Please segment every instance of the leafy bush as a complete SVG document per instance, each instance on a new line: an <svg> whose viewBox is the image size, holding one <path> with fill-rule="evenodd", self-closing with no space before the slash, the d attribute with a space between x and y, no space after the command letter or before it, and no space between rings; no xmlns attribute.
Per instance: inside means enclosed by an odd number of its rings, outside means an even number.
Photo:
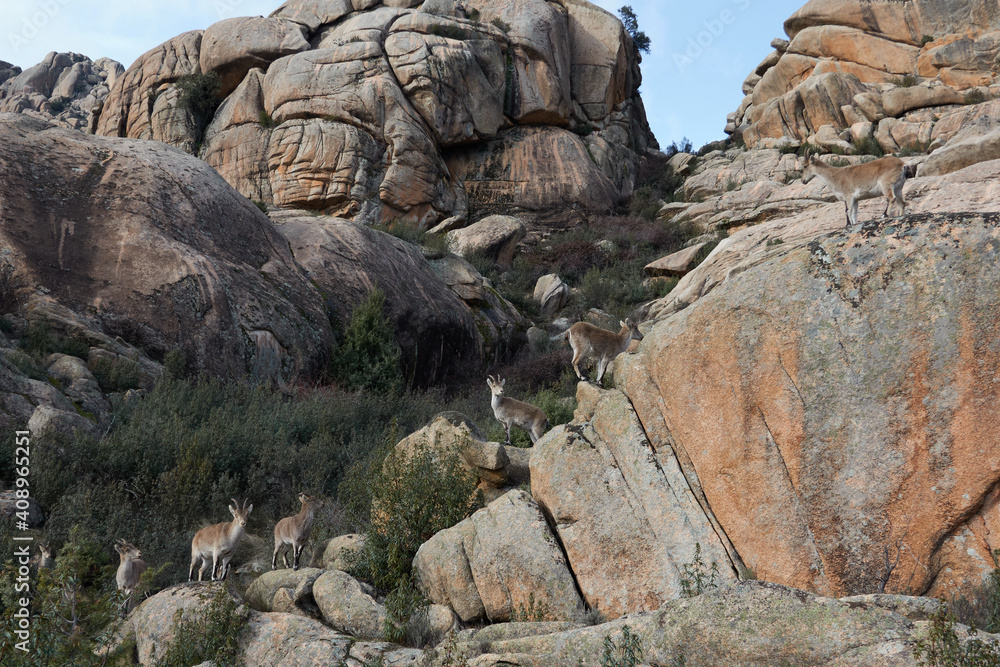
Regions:
<svg viewBox="0 0 1000 667"><path fill-rule="evenodd" d="M240 664L238 642L249 620L249 609L235 601L224 585L218 585L207 606L202 610L184 615L182 610L177 610L172 630L174 639L158 663L158 667L189 667L210 660L218 667L235 667Z"/></svg>
<svg viewBox="0 0 1000 667"><path fill-rule="evenodd" d="M695 597L717 587L718 566L714 560L711 565L707 566L702 557L700 543L696 543L693 561L682 566L681 588L683 597Z"/></svg>
<svg viewBox="0 0 1000 667"><path fill-rule="evenodd" d="M395 341L393 328L385 314L385 294L377 287L369 295L367 299L355 308L341 344L334 354L330 364L331 376L345 388L369 391L378 394L399 395L403 388L403 382L399 348Z"/></svg>
<svg viewBox="0 0 1000 667"><path fill-rule="evenodd" d="M499 29L506 34L509 34L511 28L510 24L507 23L498 17L492 20L490 23Z"/></svg>
<svg viewBox="0 0 1000 667"><path fill-rule="evenodd" d="M977 627L991 633L1000 632L1000 550L995 550L992 554L995 566L991 573L981 585L976 586L957 597L952 601L951 606L959 621L964 624Z"/></svg>
<svg viewBox="0 0 1000 667"><path fill-rule="evenodd" d="M29 324L27 331L20 341L20 347L32 354L41 360L53 353L60 353L87 359L90 347L85 341L64 337L53 333L47 323L40 321L36 321Z"/></svg>
<svg viewBox="0 0 1000 667"><path fill-rule="evenodd" d="M141 386L140 379L139 366L137 362L123 357L112 358L101 356L94 359L92 366L92 371L101 388L105 392L122 392L132 389L137 389Z"/></svg>
<svg viewBox="0 0 1000 667"><path fill-rule="evenodd" d="M259 124L266 129L270 129L276 126L277 124L266 110L260 110L258 117Z"/></svg>
<svg viewBox="0 0 1000 667"><path fill-rule="evenodd" d="M907 88L916 86L919 82L919 80L917 76L913 74L907 74L900 78L893 79L891 82L895 85L902 88Z"/></svg>
<svg viewBox="0 0 1000 667"><path fill-rule="evenodd" d="M964 103L967 105L973 105L980 104L986 101L986 96L978 87L967 92L964 97Z"/></svg>
<svg viewBox="0 0 1000 667"><path fill-rule="evenodd" d="M369 582L381 591L390 592L408 585L413 558L421 544L438 532L453 526L469 516L482 505L481 495L477 489L478 478L464 467L458 455L439 458L423 444L418 444L410 457L394 451L395 436L391 436L380 452L367 461L352 468L340 490L340 500L355 516L359 524L368 526L365 545L357 555L352 567L352 574Z"/></svg>
<svg viewBox="0 0 1000 667"><path fill-rule="evenodd" d="M974 626L969 629L970 639L963 644L955 631L956 618L944 604L931 618L927 635L916 642L914 654L921 664L930 667L994 667L1000 664L1000 647L975 638L978 633Z"/></svg>
<svg viewBox="0 0 1000 667"><path fill-rule="evenodd" d="M632 632L630 625L623 625L620 643L616 643L609 635L604 637L602 654L600 661L601 667L635 667L641 663L643 655L641 637Z"/></svg>
<svg viewBox="0 0 1000 667"><path fill-rule="evenodd" d="M69 105L71 101L68 97L54 97L49 100L50 111L54 114L58 114L65 110Z"/></svg>
<svg viewBox="0 0 1000 667"><path fill-rule="evenodd" d="M207 74L198 73L181 76L174 84L180 93L179 100L180 107L190 112L194 119L200 134L210 121L216 109L221 102L221 79L214 71Z"/></svg>
<svg viewBox="0 0 1000 667"><path fill-rule="evenodd" d="M864 155L872 155L876 157L881 157L885 155L885 152L877 140L872 136L867 136L855 143L855 147L859 154Z"/></svg>

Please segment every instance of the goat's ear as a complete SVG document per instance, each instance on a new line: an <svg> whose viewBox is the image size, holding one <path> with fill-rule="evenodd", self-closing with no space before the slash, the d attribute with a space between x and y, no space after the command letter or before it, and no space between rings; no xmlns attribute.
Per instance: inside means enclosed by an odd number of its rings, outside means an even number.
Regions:
<svg viewBox="0 0 1000 667"><path fill-rule="evenodd" d="M630 318L626 318L625 323L624 321L624 326L630 328L634 326L634 324Z"/></svg>
<svg viewBox="0 0 1000 667"><path fill-rule="evenodd" d="M628 325L627 321L621 321L620 319L619 325L623 327L628 327Z"/></svg>
<svg viewBox="0 0 1000 667"><path fill-rule="evenodd" d="M246 512L246 514L249 515L253 508L253 504L251 504L247 507Z"/></svg>
<svg viewBox="0 0 1000 667"><path fill-rule="evenodd" d="M488 376L487 378L487 382L488 386L492 388L494 384L492 378L492 376Z"/></svg>
<svg viewBox="0 0 1000 667"><path fill-rule="evenodd" d="M505 379L499 379L499 385L502 389L505 385L506 381Z"/></svg>
<svg viewBox="0 0 1000 667"><path fill-rule="evenodd" d="M233 505L229 506L229 509L234 518L237 516L237 510Z"/></svg>

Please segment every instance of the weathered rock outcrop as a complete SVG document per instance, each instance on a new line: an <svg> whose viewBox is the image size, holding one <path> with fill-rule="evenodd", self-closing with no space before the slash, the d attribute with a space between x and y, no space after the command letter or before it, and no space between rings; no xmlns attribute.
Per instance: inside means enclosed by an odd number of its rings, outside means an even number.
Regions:
<svg viewBox="0 0 1000 667"><path fill-rule="evenodd" d="M240 659L243 663L266 667L291 667L345 661L358 664L380 658L388 665L416 665L423 652L386 643L367 643L337 632L317 620L287 613L265 613L249 610L247 625L239 640ZM203 614L218 590L218 584L187 583L173 586L145 600L129 617L125 634L135 636L139 665L158 665L171 643L185 640L176 634L174 624L178 612L188 621Z"/></svg>
<svg viewBox="0 0 1000 667"><path fill-rule="evenodd" d="M95 61L76 53L52 53L36 65L24 71L0 60L0 112L22 113L53 122L60 126L94 132L95 122L112 87L125 70L121 64L108 58L101 58Z"/></svg>
<svg viewBox="0 0 1000 667"><path fill-rule="evenodd" d="M886 550L903 552L887 588L941 595L978 581L994 567L996 486L1000 476L996 377L1000 363L991 341L997 340L996 295L1000 280L995 257L1000 231L997 214L939 213L872 222L857 230L841 230L832 221L843 214L831 205L828 229L797 237L810 224L823 225L824 211L746 230L723 242L693 281L720 280L709 293L650 327L637 355L621 358L615 381L630 398L655 452L676 454L692 487L702 489L711 511L743 560L766 580L835 596L876 591ZM918 205L925 210L989 210L997 163L987 163L942 178ZM726 256L745 257L744 264L721 275ZM976 180L976 173L988 186L963 189L958 179ZM769 233L784 233L785 244L764 243ZM749 256L739 249L752 241L757 247ZM917 179L915 189L934 179Z"/></svg>
<svg viewBox="0 0 1000 667"><path fill-rule="evenodd" d="M472 0L464 5L409 2L288 2L267 18L228 19L201 31L186 32L141 56L115 84L96 129L101 135L160 139L192 151L176 112L177 104L164 96L160 115L147 102L162 97L182 75L214 71L220 74L226 99L206 132L201 153L231 184L248 197L283 206L314 209L363 222L400 222L426 227L452 215L521 212L541 220L568 222L608 209L633 190L637 161L654 142L637 91L641 82L636 47L618 19L583 0L557 4L540 0Z"/></svg>
<svg viewBox="0 0 1000 667"><path fill-rule="evenodd" d="M455 373L466 371L491 355L496 346L510 343L512 336L525 325L514 308L501 298L477 300L454 289L442 277L416 246L349 220L309 215L276 215L277 228L287 241L295 260L324 295L329 310L345 326L350 320L351 314L376 286L385 293L388 317L407 368L418 386L427 386ZM513 313L508 319L498 317L498 313Z"/></svg>
<svg viewBox="0 0 1000 667"><path fill-rule="evenodd" d="M737 111L730 115L726 131L740 136L748 146L772 146L785 140L823 144L814 139L824 125L836 132L870 122L880 125L876 138L884 150L893 152L902 148L926 151L934 124L961 110L964 103L999 97L996 62L1000 50L1000 14L994 4L980 0L957 3L939 3L928 0L895 3L860 0L811 0L784 23L790 42L777 39L776 48L744 82L745 99Z"/></svg>
<svg viewBox="0 0 1000 667"><path fill-rule="evenodd" d="M276 379L317 374L334 342L321 296L298 268L286 242L265 216L202 162L162 144L95 137L49 125L20 115L4 114L0 116L0 178L6 184L0 200L0 242L10 250L9 260L26 286L24 313L57 329L69 329L72 323L99 334L91 345L118 338L123 342L107 348L112 354L123 354L122 344L141 349L147 357L159 358L176 347L184 351L191 367L230 377L247 375Z"/></svg>
<svg viewBox="0 0 1000 667"><path fill-rule="evenodd" d="M673 601L656 612L640 613L606 624L584 628L532 631L517 624L497 625L461 633L457 649L467 655L479 655L468 663L478 667L572 665L599 667L606 637L621 645L625 625L641 642L644 664L660 665L679 664L701 667L724 665L767 667L783 664L809 666L866 667L877 665L888 667L915 667L921 663L914 656L916 641L926 635L928 623L920 599L898 598L884 609L877 601L837 600L812 595L774 584L750 581L693 598ZM960 644L968 640L967 627L957 627ZM976 638L995 643L1000 637L981 633ZM441 656L432 665L447 664Z"/></svg>
<svg viewBox="0 0 1000 667"><path fill-rule="evenodd" d="M435 603L450 606L464 622L488 618L494 622L507 620L517 613L526 614L541 609L545 620L568 620L582 604L565 558L540 509L526 492L515 490L494 501L454 527L441 532L422 545L414 560L415 576L427 596Z"/></svg>
<svg viewBox="0 0 1000 667"><path fill-rule="evenodd" d="M718 563L720 581L735 580L735 564L724 542L691 491L676 458L668 450L656 450L647 439L627 397L619 391L603 391L588 383L579 383L577 412L573 423L555 429L534 445L530 458L532 493L553 524L586 604L611 618L637 611L652 611L681 594L682 565L693 563L698 543L706 563Z"/></svg>

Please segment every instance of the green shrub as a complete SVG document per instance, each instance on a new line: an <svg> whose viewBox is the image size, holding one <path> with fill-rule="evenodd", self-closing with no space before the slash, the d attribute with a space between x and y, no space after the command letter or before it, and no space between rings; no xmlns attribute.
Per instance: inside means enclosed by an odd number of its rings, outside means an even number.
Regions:
<svg viewBox="0 0 1000 667"><path fill-rule="evenodd" d="M683 597L695 597L717 587L718 569L718 564L714 560L711 565L707 566L702 557L700 543L696 543L693 561L682 566L681 588Z"/></svg>
<svg viewBox="0 0 1000 667"><path fill-rule="evenodd" d="M548 603L536 601L533 593L529 593L528 605L521 604L511 611L510 622L544 622L550 610Z"/></svg>
<svg viewBox="0 0 1000 667"><path fill-rule="evenodd" d="M468 38L468 33L458 25L450 24L444 24L442 25L434 25L431 29L432 34L450 39L459 40L464 40Z"/></svg>
<svg viewBox="0 0 1000 667"><path fill-rule="evenodd" d="M270 129L276 126L277 124L269 113L265 110L260 110L258 117L259 124L266 129Z"/></svg>
<svg viewBox="0 0 1000 667"><path fill-rule="evenodd" d="M386 616L384 630L384 640L393 643L421 647L428 638L424 634L413 631L421 626L420 621L422 617L426 621L426 613L429 603L416 586L411 576L405 576L389 594L385 599Z"/></svg>
<svg viewBox="0 0 1000 667"><path fill-rule="evenodd" d="M986 96L978 87L967 92L964 97L964 103L967 105L973 105L980 104L986 101Z"/></svg>
<svg viewBox="0 0 1000 667"><path fill-rule="evenodd" d="M122 392L132 389L137 389L141 387L139 366L136 361L123 357L110 358L105 356L100 356L94 359L91 369L101 388L105 392Z"/></svg>
<svg viewBox="0 0 1000 667"><path fill-rule="evenodd" d="M214 71L207 74L198 73L181 76L174 84L179 92L179 104L181 108L189 111L192 115L198 128L199 135L209 122L221 101L221 79Z"/></svg>
<svg viewBox="0 0 1000 667"><path fill-rule="evenodd" d="M499 29L506 34L509 34L511 28L510 24L507 23L498 17L492 20L491 24Z"/></svg>
<svg viewBox="0 0 1000 667"><path fill-rule="evenodd" d="M172 630L174 639L158 662L158 667L189 667L210 660L218 667L235 667L240 664L238 642L249 621L249 609L233 600L225 585L217 585L214 593L209 599L207 595L201 596L209 601L208 605L199 612L185 614L179 609L176 613Z"/></svg>
<svg viewBox="0 0 1000 667"><path fill-rule="evenodd" d="M930 667L994 667L1000 664L1000 647L975 638L978 633L974 625L969 629L970 639L963 644L955 631L956 618L945 604L931 618L926 636L917 641L914 653L920 664Z"/></svg>
<svg viewBox="0 0 1000 667"><path fill-rule="evenodd" d="M480 12L477 8L473 7L466 8L467 19L477 24L480 20Z"/></svg>
<svg viewBox="0 0 1000 667"><path fill-rule="evenodd" d="M439 458L423 444L418 444L410 457L394 451L395 439L393 435L373 458L352 468L339 492L341 501L359 524L368 526L366 541L352 566L352 574L369 582L381 591L390 592L407 585L413 558L421 544L440 531L453 526L469 516L482 505L477 476L466 469L458 455Z"/></svg>
<svg viewBox="0 0 1000 667"><path fill-rule="evenodd" d="M886 154L879 142L871 135L864 137L859 141L855 142L855 149L862 155L872 155L876 157L882 157Z"/></svg>
<svg viewBox="0 0 1000 667"><path fill-rule="evenodd" d="M638 29L638 20L631 6L627 5L619 9L619 15L620 15L624 26L632 38L638 51L645 53L649 53L651 44L650 38L643 32Z"/></svg>
<svg viewBox="0 0 1000 667"><path fill-rule="evenodd" d="M895 85L902 88L907 88L916 86L919 82L919 80L917 76L913 74L907 74L900 78L893 79L891 82Z"/></svg>
<svg viewBox="0 0 1000 667"><path fill-rule="evenodd" d="M58 114L65 110L68 107L71 100L66 97L56 97L49 100L50 109L53 114Z"/></svg>
<svg viewBox="0 0 1000 667"><path fill-rule="evenodd" d="M401 353L394 337L394 330L385 313L385 294L376 287L364 301L355 308L339 348L334 352L330 364L330 372L333 379L347 389L356 390L365 390L378 394L399 395L404 387L400 357Z"/></svg>
<svg viewBox="0 0 1000 667"><path fill-rule="evenodd" d="M19 343L21 347L41 360L53 353L60 353L85 359L89 356L90 345L85 341L60 336L52 332L48 324L43 321L36 321L29 324L26 334Z"/></svg>
<svg viewBox="0 0 1000 667"><path fill-rule="evenodd" d="M604 637L602 654L600 660L601 667L635 667L641 663L643 655L641 637L632 632L630 625L623 625L620 643L614 641L610 635Z"/></svg>
<svg viewBox="0 0 1000 667"><path fill-rule="evenodd" d="M988 577L980 585L974 586L952 600L951 607L960 622L966 625L977 627L991 633L1000 632L1000 564L1000 550L995 550L992 554L995 566Z"/></svg>
<svg viewBox="0 0 1000 667"><path fill-rule="evenodd" d="M923 35L920 44L921 48L931 42L933 42L935 38L933 36L924 34L926 35Z"/></svg>

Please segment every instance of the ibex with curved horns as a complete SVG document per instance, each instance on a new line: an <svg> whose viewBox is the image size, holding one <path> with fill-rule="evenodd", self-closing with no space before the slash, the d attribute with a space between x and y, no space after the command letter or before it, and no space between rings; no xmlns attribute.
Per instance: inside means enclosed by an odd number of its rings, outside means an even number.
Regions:
<svg viewBox="0 0 1000 667"><path fill-rule="evenodd" d="M141 558L141 551L135 546L120 538L115 545L115 549L120 557L120 564L116 573L116 581L118 590L126 594L126 598L121 609L122 616L126 614L130 607L133 595L140 582L142 573L146 571L148 565Z"/></svg>
<svg viewBox="0 0 1000 667"><path fill-rule="evenodd" d="M198 581L202 581L203 575L208 566L210 557L212 565L211 581L224 580L228 573L229 563L243 535L248 516L254 507L251 503L248 507L246 501L241 509L236 500L232 499L229 509L233 516L233 521L220 523L203 528L196 533L192 541L192 555L188 581L192 581L195 566L200 559L201 563L198 573ZM221 564L221 571L218 577L216 576Z"/></svg>
<svg viewBox="0 0 1000 667"><path fill-rule="evenodd" d="M512 426L516 426L528 432L533 445L548 429L548 420L544 412L538 407L504 396L504 386L506 381L498 377L488 376L487 383L491 391L491 405L496 419L504 426L506 435L506 444L510 446L510 430Z"/></svg>

